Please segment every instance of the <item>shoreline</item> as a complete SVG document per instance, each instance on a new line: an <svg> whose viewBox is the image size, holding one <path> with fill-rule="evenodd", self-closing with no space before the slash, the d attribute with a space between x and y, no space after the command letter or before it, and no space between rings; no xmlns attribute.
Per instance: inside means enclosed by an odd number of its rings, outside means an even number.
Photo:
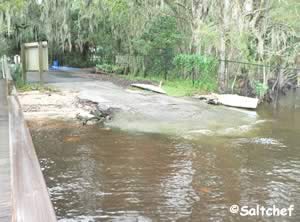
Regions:
<svg viewBox="0 0 300 222"><path fill-rule="evenodd" d="M101 123L110 119L112 114L109 106L107 109L108 110L100 109L97 102L92 101L79 98L79 93L72 91L57 91L53 92L47 91L29 91L25 92L18 93L18 95L26 120L30 121L37 120L68 120L83 124L84 125L92 125L96 124Z"/></svg>

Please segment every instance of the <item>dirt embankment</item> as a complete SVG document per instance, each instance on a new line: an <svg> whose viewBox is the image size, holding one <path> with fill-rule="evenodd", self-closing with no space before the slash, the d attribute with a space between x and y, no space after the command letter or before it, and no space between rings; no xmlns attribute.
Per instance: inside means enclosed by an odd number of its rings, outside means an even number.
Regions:
<svg viewBox="0 0 300 222"><path fill-rule="evenodd" d="M100 107L97 102L89 101L91 100L80 99L78 96L78 92L66 91L57 91L53 92L47 91L31 91L27 92L19 93L19 97L25 116L28 120L49 118L55 119L76 120L82 123L83 125L88 124L94 124L101 123L112 118L112 114L116 111L110 108Z"/></svg>

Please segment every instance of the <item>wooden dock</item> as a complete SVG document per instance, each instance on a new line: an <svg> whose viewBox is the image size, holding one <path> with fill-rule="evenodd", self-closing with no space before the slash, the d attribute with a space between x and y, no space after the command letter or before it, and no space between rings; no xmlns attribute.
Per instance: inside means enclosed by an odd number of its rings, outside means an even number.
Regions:
<svg viewBox="0 0 300 222"><path fill-rule="evenodd" d="M56 216L51 202L46 185L32 141L30 133L25 121L20 103L16 94L14 93L8 95L8 81L4 79L0 79L0 222L56 222Z"/></svg>

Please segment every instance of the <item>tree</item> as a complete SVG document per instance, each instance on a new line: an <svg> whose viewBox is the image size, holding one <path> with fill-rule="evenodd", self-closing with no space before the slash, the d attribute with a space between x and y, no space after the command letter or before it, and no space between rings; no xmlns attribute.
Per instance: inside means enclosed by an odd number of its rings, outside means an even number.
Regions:
<svg viewBox="0 0 300 222"><path fill-rule="evenodd" d="M76 64L91 60L94 53L99 63L115 63L115 56L124 55L132 72L137 73L147 71L148 75L167 73L173 69L171 62L177 54L185 54L211 56L219 59L218 78L220 91L226 91L233 75L237 75L226 66L225 60L232 60L264 64L275 66L286 66L293 63L299 51L299 18L300 2L296 0L224 0L220 1L200 0L149 0L143 1L121 0L79 0L69 1L45 0L41 1L31 0L9 0L0 2L0 42L2 50L12 53L19 51L21 42L47 40L50 46L52 58L57 57L69 63ZM238 67L233 71L248 76L250 71L243 67ZM273 77L277 75L273 70L264 70L264 83L266 83L266 76Z"/></svg>

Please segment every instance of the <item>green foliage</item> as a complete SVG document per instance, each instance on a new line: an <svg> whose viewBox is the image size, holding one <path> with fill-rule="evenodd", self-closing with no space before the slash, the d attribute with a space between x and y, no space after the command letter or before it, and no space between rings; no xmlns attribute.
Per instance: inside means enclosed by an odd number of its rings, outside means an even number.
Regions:
<svg viewBox="0 0 300 222"><path fill-rule="evenodd" d="M197 82L193 84L194 83L190 80L184 80L180 79L175 76L170 76L169 80L164 80L162 86L162 88L166 91L168 95L180 97L185 96L190 96L195 94L200 93L214 92L217 88L217 82L212 80L208 81L197 81ZM165 77L162 75L150 75L145 78L146 77L137 76L130 74L122 77L132 80L148 80L158 85L162 80Z"/></svg>
<svg viewBox="0 0 300 222"><path fill-rule="evenodd" d="M13 79L15 83L17 88L22 86L25 85L25 84L22 78L22 70L20 65L15 65L11 67L11 74Z"/></svg>
<svg viewBox="0 0 300 222"><path fill-rule="evenodd" d="M116 65L104 64L97 64L96 66L97 70L98 70L105 73L111 73L122 74L124 70L122 67Z"/></svg>
<svg viewBox="0 0 300 222"><path fill-rule="evenodd" d="M13 65L11 68L12 77L15 83L15 85L18 91L23 92L30 91L34 91L51 92L57 92L57 89L47 86L39 84L25 83L22 78L22 70L20 65Z"/></svg>
<svg viewBox="0 0 300 222"><path fill-rule="evenodd" d="M192 72L193 69L195 69L199 70L204 73L207 73L211 71L215 68L216 63L216 59L215 59L211 57L193 54L178 54L174 59L174 64L175 64L177 68L188 71L188 72Z"/></svg>
<svg viewBox="0 0 300 222"><path fill-rule="evenodd" d="M215 58L207 56L192 54L180 54L175 57L173 62L179 75L187 73L187 75L181 77L189 78L193 78L191 79L196 80L195 77L201 78L205 78L214 77L216 73L217 64L217 60ZM192 76L195 72L199 75L196 76Z"/></svg>
<svg viewBox="0 0 300 222"><path fill-rule="evenodd" d="M212 89L217 81L217 62L209 61L211 57L202 55L210 55L223 60L245 61L255 63L277 63L273 65L293 64L300 48L299 39L299 18L300 5L299 0L268 0L246 1L226 1L228 5L223 1L206 1L206 4L195 4L196 0L178 1L87 0L59 1L55 0L1 0L0 8L0 54L12 55L20 52L20 45L25 42L45 40L49 41L50 63L55 59L59 60L60 64L81 67L93 66L97 64L114 64L118 55L127 56L126 66L136 75L140 73L148 78L162 73L164 79L181 79L193 82L193 86ZM219 68L222 85L230 81L237 75L246 75L239 67L233 71L226 72L222 62ZM250 76L250 80L261 79L262 73L258 73L256 77ZM274 77L275 72L269 71L266 76ZM273 58L278 56L281 60L273 62ZM111 68L110 72L120 72ZM191 52L202 56L190 55Z"/></svg>
<svg viewBox="0 0 300 222"><path fill-rule="evenodd" d="M60 62L60 65L63 65L72 67L85 68L90 67L95 65L95 64L94 60L93 62L90 56L85 56L75 51L76 52L66 52L62 55L62 59L58 61Z"/></svg>
<svg viewBox="0 0 300 222"><path fill-rule="evenodd" d="M254 81L255 90L257 95L261 97L259 98L263 98L264 96L267 92L269 88L268 87L268 86L258 81Z"/></svg>
<svg viewBox="0 0 300 222"><path fill-rule="evenodd" d="M182 37L180 33L177 29L176 21L174 17L168 16L158 16L151 21L147 28L144 32L140 39L134 39L134 45L137 53L147 57L146 62L145 60L146 70L150 73L164 73L166 79L166 74L172 67L172 60L174 56L176 47L180 41Z"/></svg>
<svg viewBox="0 0 300 222"><path fill-rule="evenodd" d="M0 11L4 11L8 9L9 8L16 8L18 9L22 7L24 3L24 0L2 0L0 3Z"/></svg>
<svg viewBox="0 0 300 222"><path fill-rule="evenodd" d="M193 84L193 82L189 80L180 80L172 79L174 80L170 80L166 81L162 88L169 94L167 95L178 96L191 96L198 93L202 93L213 92L217 90L217 82L215 81L210 80L204 81L197 81L197 82Z"/></svg>
<svg viewBox="0 0 300 222"><path fill-rule="evenodd" d="M173 62L176 68L175 70L177 78L180 78L190 82L191 84L191 88L203 91L209 91L209 92L217 90L217 61L215 58L207 56L192 54L180 54L175 57Z"/></svg>
<svg viewBox="0 0 300 222"><path fill-rule="evenodd" d="M150 23L149 27L144 33L142 38L152 47L150 48L159 49L171 48L180 40L181 36L180 34L177 30L176 21L174 17L168 16L161 16L154 18L154 20Z"/></svg>
<svg viewBox="0 0 300 222"><path fill-rule="evenodd" d="M271 3L273 3L273 8L276 10L272 10L270 14L273 20L279 23L284 24L293 28L297 30L298 31L300 31L299 23L300 15L300 4L299 0L275 0Z"/></svg>
<svg viewBox="0 0 300 222"><path fill-rule="evenodd" d="M22 74L22 70L20 65L14 65L11 69L12 73L12 77L15 83L16 88L20 91L31 91L32 89L32 85L27 83L23 81Z"/></svg>
<svg viewBox="0 0 300 222"><path fill-rule="evenodd" d="M25 83L27 84L16 85L18 91L22 92L31 91L50 92L58 92L58 90L52 87L47 86L39 84Z"/></svg>

